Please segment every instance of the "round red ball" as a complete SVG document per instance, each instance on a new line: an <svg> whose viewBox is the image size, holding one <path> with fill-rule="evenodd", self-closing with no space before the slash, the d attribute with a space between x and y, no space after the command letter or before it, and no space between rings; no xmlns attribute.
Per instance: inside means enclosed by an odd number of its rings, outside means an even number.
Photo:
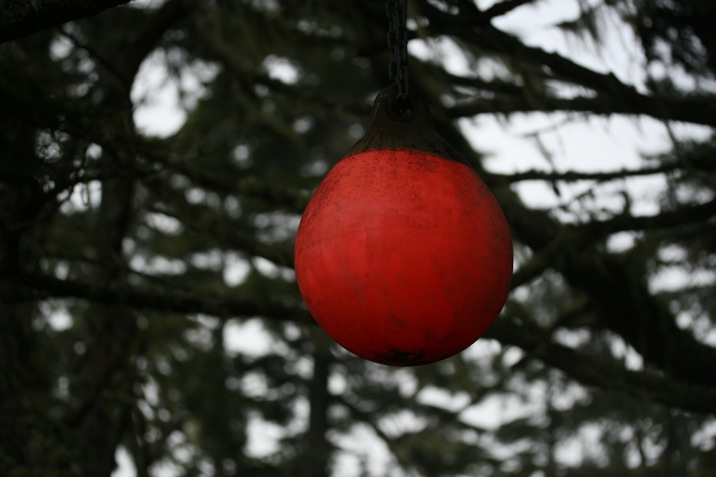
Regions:
<svg viewBox="0 0 716 477"><path fill-rule="evenodd" d="M357 153L339 161L316 190L302 217L295 242L295 266L298 285L307 306L317 323L340 345L363 358L383 364L402 366L426 364L449 357L465 349L483 335L502 309L508 293L512 276L512 247L508 224L495 198L474 171L462 163L421 151L386 149Z"/></svg>

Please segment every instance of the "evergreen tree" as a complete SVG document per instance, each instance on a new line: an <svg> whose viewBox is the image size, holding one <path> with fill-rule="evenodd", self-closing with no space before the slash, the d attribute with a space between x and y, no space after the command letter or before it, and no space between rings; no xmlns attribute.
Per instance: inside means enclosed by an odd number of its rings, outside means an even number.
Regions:
<svg viewBox="0 0 716 477"><path fill-rule="evenodd" d="M111 477L120 455L127 455L138 476L514 476L710 476L715 466L716 373L714 264L716 260L715 141L716 7L711 1L609 0L554 2L579 13L549 28L582 45L564 53L549 51L503 25L513 14L538 12L547 3L535 0L434 0L409 3L410 85L430 104L438 131L473 164L503 205L515 240L516 270L509 302L487 336L461 355L421 368L391 368L367 362L337 347L316 327L301 300L292 270L292 243L301 212L325 173L363 133L374 94L389 83L385 5L381 2L345 1L241 0L146 2L106 9L122 1L38 0L31 10L0 3L0 139L0 461L0 475ZM589 169L573 158L569 169L516 167L501 173L470 143L473 118L510 118L537 113L567 125L606 117L661 122L671 138L668 151L644 156L637 166ZM141 130L136 112L169 85L178 89L183 113L178 130L163 136ZM638 52L636 81L581 61L580 52L590 48L608 58L614 35L622 35L630 52ZM553 191L557 205L546 209L531 202L523 186L529 181ZM645 177L660 185L643 199L632 185ZM142 89L149 70L167 75L163 85ZM442 50L466 65L460 73L441 56ZM687 277L663 286L663 275Z"/></svg>

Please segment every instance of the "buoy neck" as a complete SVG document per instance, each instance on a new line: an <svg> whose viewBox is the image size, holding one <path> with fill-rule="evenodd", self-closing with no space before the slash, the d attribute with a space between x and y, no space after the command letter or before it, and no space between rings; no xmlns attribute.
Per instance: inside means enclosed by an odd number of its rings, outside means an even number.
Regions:
<svg viewBox="0 0 716 477"><path fill-rule="evenodd" d="M374 101L372 118L370 126L362 138L351 147L347 155L351 155L372 150L391 149L411 150L430 153L468 165L470 164L434 129L433 121L426 103L411 90L403 100L398 99L398 88L394 85L380 91Z"/></svg>

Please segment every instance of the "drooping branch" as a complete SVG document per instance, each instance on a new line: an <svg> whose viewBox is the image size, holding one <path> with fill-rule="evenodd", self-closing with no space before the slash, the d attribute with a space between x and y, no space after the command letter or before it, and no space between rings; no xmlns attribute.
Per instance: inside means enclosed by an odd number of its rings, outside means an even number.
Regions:
<svg viewBox="0 0 716 477"><path fill-rule="evenodd" d="M277 320L287 320L307 322L310 318L307 311L276 302L231 296L214 295L159 291L148 291L132 286L107 286L72 280L64 280L42 274L28 273L13 278L6 283L0 282L3 286L7 285L8 290L13 290L13 294L3 295L2 300L5 305L51 299L77 299L105 305L123 305L138 309L171 313L191 314L202 313L220 317L239 316L263 316Z"/></svg>
<svg viewBox="0 0 716 477"><path fill-rule="evenodd" d="M612 234L624 231L638 231L671 228L685 226L704 221L716 216L716 199L702 204L681 207L675 210L647 216L635 216L628 214L623 214L604 220L594 220L585 224L575 225L564 225L560 233L553 237L552 241L539 248L532 257L515 271L512 283L513 288L519 287L538 277L546 270L554 267L557 262L563 262L562 257L569 255L574 256L576 250L581 250L586 247L591 247ZM540 214L536 210L533 214Z"/></svg>
<svg viewBox="0 0 716 477"><path fill-rule="evenodd" d="M491 19L496 17L501 16L529 3L533 3L535 0L503 0L503 1L496 3L483 12L484 16Z"/></svg>
<svg viewBox="0 0 716 477"><path fill-rule="evenodd" d="M656 215L646 216L619 215L603 221L594 220L580 227L583 234L603 237L616 232L631 230L640 230L670 228L683 226L708 220L716 216L716 198L710 201L694 205L682 206L670 211L663 211Z"/></svg>
<svg viewBox="0 0 716 477"><path fill-rule="evenodd" d="M661 164L661 165L653 167L647 167L636 169L623 169L611 171L599 172L581 172L572 170L563 172L550 171L544 170L528 170L511 174L489 173L490 177L505 183L513 183L525 181L568 182L588 181L603 182L641 176L654 175L670 172L678 169L682 166L675 162Z"/></svg>
<svg viewBox="0 0 716 477"><path fill-rule="evenodd" d="M37 0L33 1L18 1L0 2L0 43L24 37L43 29L58 25L65 22L92 16L110 8L129 3L133 0Z"/></svg>
<svg viewBox="0 0 716 477"><path fill-rule="evenodd" d="M526 45L516 37L484 22L483 12L461 11L460 16L446 13L428 3L425 8L435 36L444 35L459 39L463 44L478 47L483 52L489 52L497 56L510 58L518 62L531 65L528 74L541 76L536 81L548 82L555 81L593 90L596 96L581 96L573 98L545 97L542 93L536 102L522 94L492 99L485 99L453 107L449 113L453 118L486 113L501 113L543 111L571 111L601 114L624 114L645 115L667 121L681 121L712 126L716 124L713 111L714 95L705 95L698 97L651 95L641 92L635 86L622 82L615 74L595 71L557 53L546 51L542 48ZM478 80L478 87L485 82Z"/></svg>
<svg viewBox="0 0 716 477"><path fill-rule="evenodd" d="M491 327L486 336L496 339L502 343L516 346L526 351L529 355L542 361L546 364L561 370L583 384L630 395L637 398L679 408L686 411L701 413L716 413L716 388L696 385L648 372L631 371L618 364L596 358L561 344L554 342L548 334L537 327L524 322L506 318L501 318Z"/></svg>
<svg viewBox="0 0 716 477"><path fill-rule="evenodd" d="M674 98L664 97L654 98L633 91L626 102L621 98L603 93L596 97L576 97L572 98L542 97L536 102L523 97L517 97L494 99L481 99L455 106L448 111L453 118L470 117L482 114L502 114L544 112L572 112L582 114L591 113L599 115L642 115L666 121L680 121L711 126L716 125L716 117L713 112L713 96L682 98Z"/></svg>
<svg viewBox="0 0 716 477"><path fill-rule="evenodd" d="M131 83L136 75L142 62L157 46L160 39L183 18L187 15L196 7L196 3L189 0L168 0L151 15L137 30L131 38L131 42L127 46L127 50L119 58L119 69Z"/></svg>
<svg viewBox="0 0 716 477"><path fill-rule="evenodd" d="M289 246L262 242L250 233L237 230L231 230L223 223L209 214L208 210L203 214L197 212L201 209L195 206L187 205L186 210L159 208L149 209L179 220L190 231L214 235L214 240L233 250L241 250L251 255L263 258L270 261L279 266L293 268L293 250Z"/></svg>
<svg viewBox="0 0 716 477"><path fill-rule="evenodd" d="M290 212L301 213L307 204L309 197L307 192L290 188L273 186L255 176L248 176L237 179L224 177L191 167L190 162L171 162L167 161L164 154L151 155L151 159L161 164L167 170L172 170L184 176L200 187L206 188L219 193L228 194L242 195L263 200L271 204L277 209L284 209Z"/></svg>
<svg viewBox="0 0 716 477"><path fill-rule="evenodd" d="M576 226L572 230L564 229L543 213L528 209L515 200L505 200L513 229L516 235L536 251L546 251L535 256L543 260L535 266L548 264L562 274L570 285L587 294L594 305L600 326L611 330L623 338L650 364L670 373L675 379L698 385L712 383L716 360L716 349L699 342L689 331L679 328L666 304L653 296L644 277L630 268L630 264L620 257L616 257L599 250L598 243L609 234L624 230L638 230L660 228L672 228L700 222L716 215L716 202L712 201L652 216L619 216L603 221Z"/></svg>

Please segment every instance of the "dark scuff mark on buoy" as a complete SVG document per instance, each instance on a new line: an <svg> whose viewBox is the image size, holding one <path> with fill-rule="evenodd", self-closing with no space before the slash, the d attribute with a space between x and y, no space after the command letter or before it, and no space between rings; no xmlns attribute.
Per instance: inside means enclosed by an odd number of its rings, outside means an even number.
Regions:
<svg viewBox="0 0 716 477"><path fill-rule="evenodd" d="M421 364L425 362L425 352L407 352L396 348L392 348L378 356L378 361L389 365L398 366L413 366Z"/></svg>

